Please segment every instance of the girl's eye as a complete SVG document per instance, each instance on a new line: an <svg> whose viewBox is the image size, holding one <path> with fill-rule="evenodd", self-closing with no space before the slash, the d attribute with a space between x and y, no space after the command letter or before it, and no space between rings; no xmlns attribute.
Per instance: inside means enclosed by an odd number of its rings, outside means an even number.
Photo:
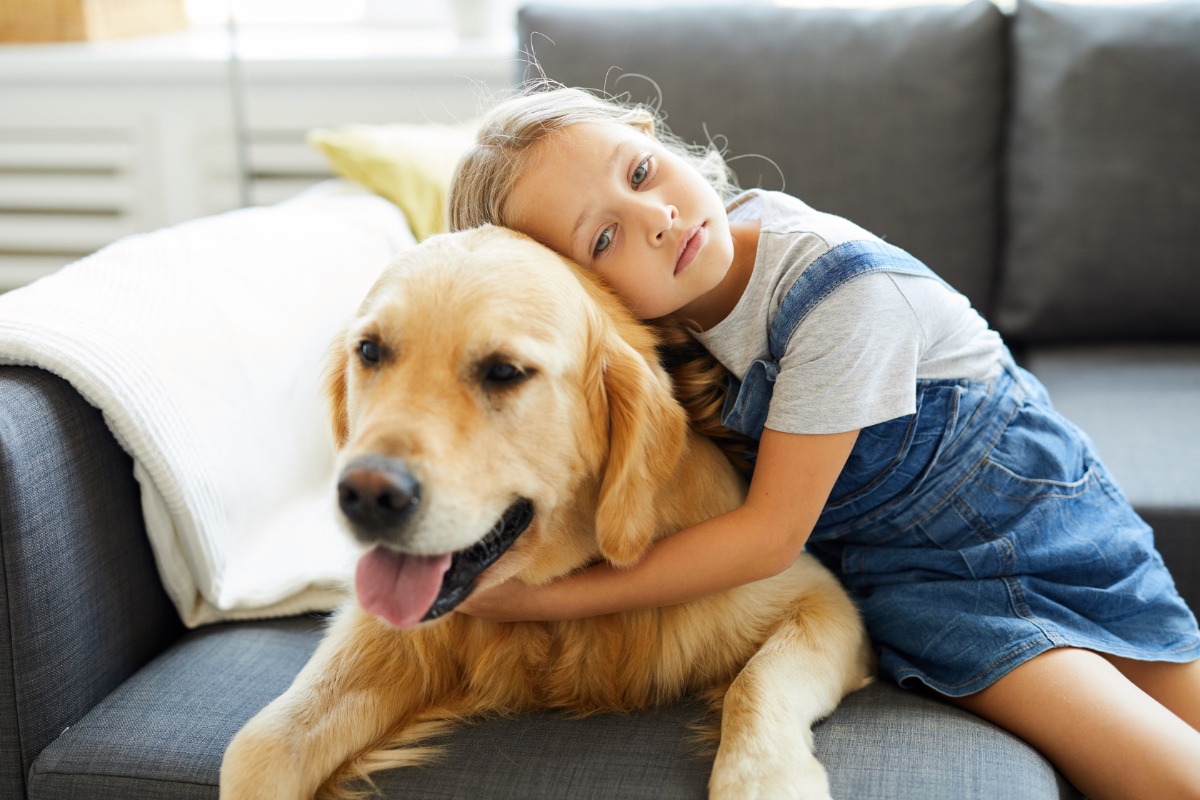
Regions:
<svg viewBox="0 0 1200 800"><path fill-rule="evenodd" d="M649 167L650 157L646 156L637 166L631 177L631 182L633 187L638 187L645 181L649 174Z"/></svg>
<svg viewBox="0 0 1200 800"><path fill-rule="evenodd" d="M612 226L603 230L593 250L593 256L599 255L611 245L612 241Z"/></svg>
<svg viewBox="0 0 1200 800"><path fill-rule="evenodd" d="M379 363L380 355L379 346L374 342L368 340L360 343L358 347L358 354L363 364L369 366L373 366Z"/></svg>

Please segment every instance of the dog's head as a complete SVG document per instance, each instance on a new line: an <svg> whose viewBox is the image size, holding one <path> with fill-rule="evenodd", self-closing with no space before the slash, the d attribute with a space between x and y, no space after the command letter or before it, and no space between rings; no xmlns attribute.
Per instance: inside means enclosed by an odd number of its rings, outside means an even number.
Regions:
<svg viewBox="0 0 1200 800"><path fill-rule="evenodd" d="M684 446L688 423L656 358L654 336L589 274L528 238L503 228L486 227L432 238L402 254L377 281L347 331L332 346L326 381L338 447L339 502L349 531L366 550L357 567L356 588L363 607L399 628L437 617L456 607L476 585L491 585L514 576L536 584L603 558L619 566L635 563L659 532L655 498L670 480Z"/></svg>

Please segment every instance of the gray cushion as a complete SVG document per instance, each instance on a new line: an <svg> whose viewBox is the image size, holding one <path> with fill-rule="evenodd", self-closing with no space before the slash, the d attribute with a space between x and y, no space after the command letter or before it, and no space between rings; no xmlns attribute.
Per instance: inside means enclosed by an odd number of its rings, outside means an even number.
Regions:
<svg viewBox="0 0 1200 800"><path fill-rule="evenodd" d="M48 747L34 765L30 779L30 800L76 797L131 800L165 797L215 798L221 754L234 733L254 713L285 688L310 655L322 633L320 620L304 619L228 624L194 631L128 681ZM703 718L703 707L694 701L643 713L573 720L553 712L466 724L442 738L448 757L432 766L386 772L376 780L384 797L457 798L642 798L658 800L703 798L712 758L695 750L689 725ZM816 748L830 773L835 796L860 798L1007 798L1031 800L1077 796L1040 755L1015 738L973 716L927 696L881 682L851 696L833 716L816 728Z"/></svg>
<svg viewBox="0 0 1200 800"><path fill-rule="evenodd" d="M1010 178L1007 212L1010 225L996 325L1009 336L1027 341L1154 336L1200 336L1200 159L1200 5L1195 1L1120 5L1073 5L1021 0L1014 27L1014 103L1009 150Z"/></svg>
<svg viewBox="0 0 1200 800"><path fill-rule="evenodd" d="M527 7L519 15L520 41L532 50L549 77L568 85L631 93L631 100L661 102L673 131L687 141L727 143L742 187L783 188L818 209L845 216L922 259L986 311L996 267L998 247L1000 137L1004 88L1004 16L989 2L978 0L968 4L886 9L819 9L728 6L685 13L675 8L661 10Z"/></svg>
<svg viewBox="0 0 1200 800"><path fill-rule="evenodd" d="M1200 608L1200 354L1200 344L1106 346L1086 345L1033 348L1025 357L1025 365L1048 387L1054 406L1091 436L1100 456L1136 509L1155 528L1157 544L1173 573L1182 596L1195 608Z"/></svg>
<svg viewBox="0 0 1200 800"><path fill-rule="evenodd" d="M159 581L143 525L139 495L129 456L120 449L100 415L65 380L31 367L0 367L0 593L0 682L4 687L0 720L0 797L23 796L24 777L38 752L182 632L182 626Z"/></svg>
<svg viewBox="0 0 1200 800"><path fill-rule="evenodd" d="M221 757L231 737L252 715L285 690L315 648L323 625L319 618L303 617L288 620L215 625L193 631L115 690L78 723L70 727L41 753L30 772L28 798L116 798L215 797Z"/></svg>

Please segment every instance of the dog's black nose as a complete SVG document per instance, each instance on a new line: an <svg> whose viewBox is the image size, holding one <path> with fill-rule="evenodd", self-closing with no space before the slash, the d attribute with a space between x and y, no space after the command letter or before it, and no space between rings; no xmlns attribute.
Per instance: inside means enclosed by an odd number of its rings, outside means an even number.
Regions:
<svg viewBox="0 0 1200 800"><path fill-rule="evenodd" d="M357 526L370 531L382 531L395 528L409 519L419 505L421 490L419 482L403 461L379 456L364 456L351 461L342 472L338 485L339 505L346 517Z"/></svg>

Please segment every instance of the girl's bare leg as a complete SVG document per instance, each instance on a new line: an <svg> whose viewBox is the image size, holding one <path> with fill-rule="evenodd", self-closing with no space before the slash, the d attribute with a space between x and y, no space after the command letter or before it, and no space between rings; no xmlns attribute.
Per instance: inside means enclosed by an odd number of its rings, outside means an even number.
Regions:
<svg viewBox="0 0 1200 800"><path fill-rule="evenodd" d="M1018 736L1043 753L1075 786L1093 800L1116 798L1168 798L1200 800L1200 733L1122 674L1115 665L1092 651L1064 647L1046 652L1021 665L984 690L952 701Z"/></svg>
<svg viewBox="0 0 1200 800"><path fill-rule="evenodd" d="M1161 662L1145 662L1105 655L1106 659L1110 662L1128 679L1195 729L1200 730L1200 660L1181 664Z"/></svg>

